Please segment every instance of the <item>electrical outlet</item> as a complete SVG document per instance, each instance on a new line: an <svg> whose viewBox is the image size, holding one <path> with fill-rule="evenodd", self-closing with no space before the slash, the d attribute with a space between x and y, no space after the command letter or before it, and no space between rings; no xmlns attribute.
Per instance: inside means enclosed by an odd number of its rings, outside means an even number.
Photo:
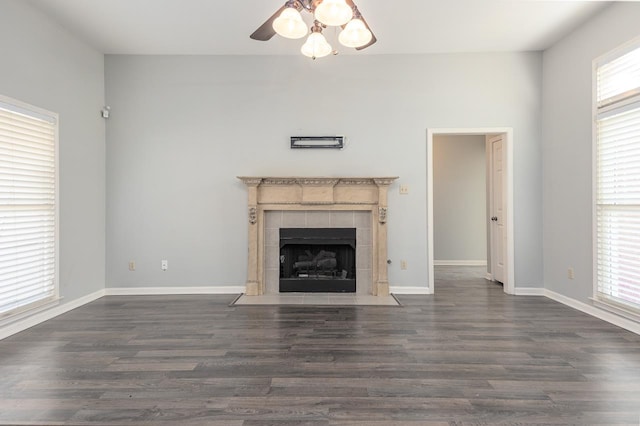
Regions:
<svg viewBox="0 0 640 426"><path fill-rule="evenodd" d="M405 195L409 193L409 189L408 185L404 184L399 186L399 193L403 195Z"/></svg>
<svg viewBox="0 0 640 426"><path fill-rule="evenodd" d="M400 265L402 270L406 270L407 268L407 261L405 260L401 260L401 265Z"/></svg>
<svg viewBox="0 0 640 426"><path fill-rule="evenodd" d="M130 262L129 260L129 271L135 271L136 265L135 266L135 261L131 260Z"/></svg>
<svg viewBox="0 0 640 426"><path fill-rule="evenodd" d="M567 275L569 279L573 280L575 278L574 271L573 267L569 267L568 270Z"/></svg>
<svg viewBox="0 0 640 426"><path fill-rule="evenodd" d="M168 267L168 260L162 260L161 263L161 268L163 271L167 271Z"/></svg>

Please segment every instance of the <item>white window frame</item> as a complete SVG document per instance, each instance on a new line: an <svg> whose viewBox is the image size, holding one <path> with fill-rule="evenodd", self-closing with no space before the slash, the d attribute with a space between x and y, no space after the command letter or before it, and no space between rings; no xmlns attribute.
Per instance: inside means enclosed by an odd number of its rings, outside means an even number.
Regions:
<svg viewBox="0 0 640 426"><path fill-rule="evenodd" d="M13 111L50 121L54 124L54 204L54 266L53 293L51 296L0 314L0 326L17 320L58 303L60 299L59 260L60 247L59 228L60 207L59 186L59 114L0 94L0 102Z"/></svg>
<svg viewBox="0 0 640 426"><path fill-rule="evenodd" d="M593 285L591 302L597 307L640 323L640 310L635 309L602 297L598 290L598 157L598 119L621 112L630 109L636 110L635 104L640 103L640 94L637 89L629 91L621 95L615 96L599 107L598 102L598 67L613 61L636 49L640 49L640 37L637 37L601 56L595 59L592 64L592 209Z"/></svg>

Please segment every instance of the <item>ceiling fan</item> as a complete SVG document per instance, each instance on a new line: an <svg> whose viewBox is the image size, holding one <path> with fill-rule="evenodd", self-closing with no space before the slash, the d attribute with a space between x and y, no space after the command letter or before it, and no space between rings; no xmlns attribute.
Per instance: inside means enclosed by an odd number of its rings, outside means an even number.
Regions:
<svg viewBox="0 0 640 426"><path fill-rule="evenodd" d="M333 50L322 34L322 30L328 26L339 26L344 30L340 33L339 42L348 47L353 47L357 50L362 50L374 44L377 40L359 11L355 3L351 0L287 0L272 16L250 35L251 40L268 41L276 34L289 38L301 38L309 34L307 42L302 47L302 53L313 58L326 56ZM302 10L312 14L314 18L314 22L309 31L306 24L302 19L300 14Z"/></svg>

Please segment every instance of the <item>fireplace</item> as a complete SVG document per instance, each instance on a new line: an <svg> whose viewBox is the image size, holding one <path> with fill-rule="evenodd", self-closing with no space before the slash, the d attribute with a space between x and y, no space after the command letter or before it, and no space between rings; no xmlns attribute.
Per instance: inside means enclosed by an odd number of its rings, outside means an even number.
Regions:
<svg viewBox="0 0 640 426"><path fill-rule="evenodd" d="M280 269L279 286L279 292L356 292L356 228L280 228L280 245L279 265Z"/></svg>
<svg viewBox="0 0 640 426"><path fill-rule="evenodd" d="M280 277L331 280L336 291L351 291L354 285L356 294L389 295L387 255L387 190L397 177L243 177L238 177L248 188L248 251L246 296L280 293ZM355 228L355 267L338 265L339 259L348 255L339 252L346 247L303 248L301 253L285 254L284 262L309 262L315 259L316 263L299 264L297 270L280 271L285 267L280 260L280 230L298 228L330 228ZM336 270L318 270L318 260L327 260L322 264L332 264L331 258L335 252ZM344 280L345 288L339 288L337 280ZM307 289L303 290L284 290L310 292L316 290ZM336 246L352 246L348 243ZM308 270L301 270L306 265ZM355 283L347 284L352 279Z"/></svg>

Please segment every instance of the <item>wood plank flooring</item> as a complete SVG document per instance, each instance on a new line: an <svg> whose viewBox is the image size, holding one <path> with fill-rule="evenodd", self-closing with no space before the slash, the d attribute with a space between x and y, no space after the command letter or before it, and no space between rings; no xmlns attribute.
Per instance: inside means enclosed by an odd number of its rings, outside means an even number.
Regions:
<svg viewBox="0 0 640 426"><path fill-rule="evenodd" d="M640 337L542 297L505 297L500 286L478 279L437 282L435 296L398 296L404 307L227 306L236 296L200 295L196 296L106 297L0 342L0 424L137 425L223 425L227 426L306 425L372 425L559 424L640 424Z"/></svg>

